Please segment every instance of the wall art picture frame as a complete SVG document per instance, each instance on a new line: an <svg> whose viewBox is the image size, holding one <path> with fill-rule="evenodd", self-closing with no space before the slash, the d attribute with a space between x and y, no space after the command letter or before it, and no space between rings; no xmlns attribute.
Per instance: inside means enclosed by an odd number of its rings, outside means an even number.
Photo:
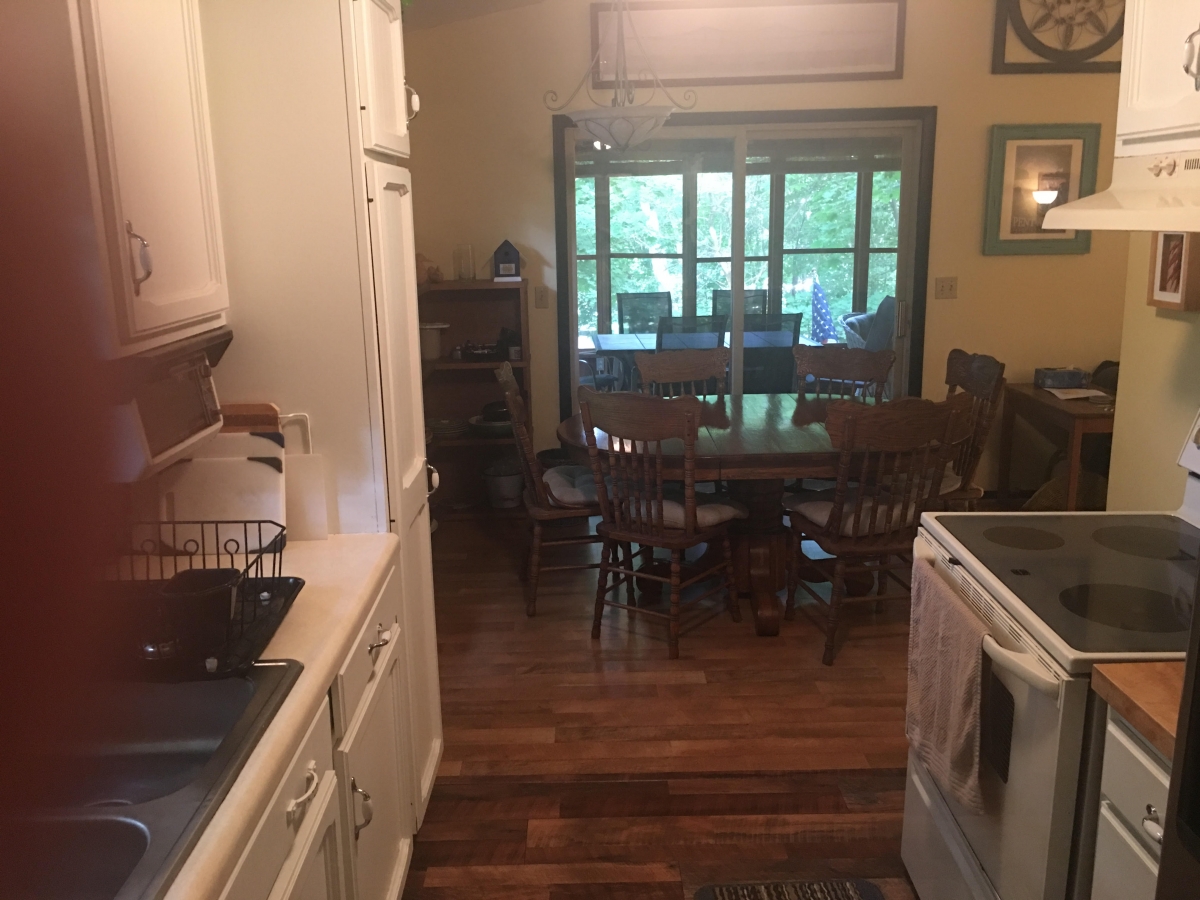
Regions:
<svg viewBox="0 0 1200 900"><path fill-rule="evenodd" d="M1083 0L1067 3L1056 0L995 0L996 10L993 40L992 74L1087 73L1115 73L1120 72L1125 0Z"/></svg>
<svg viewBox="0 0 1200 900"><path fill-rule="evenodd" d="M1183 232L1155 232L1152 238L1147 304L1154 307L1176 311L1193 312L1200 311L1200 240L1197 235Z"/></svg>
<svg viewBox="0 0 1200 900"><path fill-rule="evenodd" d="M653 87L652 69L666 88L678 87L894 79L903 78L906 0L630 0L627 67L635 87ZM614 88L616 20L612 2L590 4L592 68L591 86L603 91Z"/></svg>
<svg viewBox="0 0 1200 900"><path fill-rule="evenodd" d="M983 255L1068 255L1090 253L1091 232L1079 230L1047 230L1041 227L1046 214L1052 208L1095 193L1101 125L1092 123L1036 125L996 125L991 128L983 249Z"/></svg>

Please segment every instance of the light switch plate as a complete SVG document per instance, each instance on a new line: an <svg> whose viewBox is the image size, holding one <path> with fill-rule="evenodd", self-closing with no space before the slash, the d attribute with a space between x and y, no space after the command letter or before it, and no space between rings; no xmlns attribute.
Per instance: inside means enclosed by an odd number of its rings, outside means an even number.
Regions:
<svg viewBox="0 0 1200 900"><path fill-rule="evenodd" d="M958 298L958 279L955 275L948 277L935 277L934 294L935 299L944 299L949 300Z"/></svg>
<svg viewBox="0 0 1200 900"><path fill-rule="evenodd" d="M536 286L534 290L535 302L535 308L541 309L545 309L549 308L549 289L545 286Z"/></svg>

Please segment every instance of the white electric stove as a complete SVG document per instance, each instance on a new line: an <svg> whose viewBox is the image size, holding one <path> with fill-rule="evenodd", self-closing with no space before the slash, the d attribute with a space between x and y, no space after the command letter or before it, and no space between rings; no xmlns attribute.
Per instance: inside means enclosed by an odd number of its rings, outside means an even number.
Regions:
<svg viewBox="0 0 1200 900"><path fill-rule="evenodd" d="M987 812L974 815L941 792L919 761L910 755L901 853L920 900L1088 900L1094 856L1094 818L1088 811L1097 801L1105 715L1103 702L1089 690L1091 668L1095 663L1184 659L1200 563L1200 414L1178 459L1189 472L1183 506L1175 512L957 514L925 513L913 555L927 559L990 628L983 649L990 661L984 681L980 778Z"/></svg>

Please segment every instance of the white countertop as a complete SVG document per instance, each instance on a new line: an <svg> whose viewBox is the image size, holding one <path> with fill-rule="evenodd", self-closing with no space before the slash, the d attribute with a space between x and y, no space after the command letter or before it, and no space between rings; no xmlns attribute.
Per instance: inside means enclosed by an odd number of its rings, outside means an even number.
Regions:
<svg viewBox="0 0 1200 900"><path fill-rule="evenodd" d="M209 900L219 895L325 696L363 623L377 587L400 543L392 533L357 535L335 535L324 541L288 542L284 554L284 574L304 578L305 584L262 658L298 660L305 666L300 676L168 891L167 900Z"/></svg>

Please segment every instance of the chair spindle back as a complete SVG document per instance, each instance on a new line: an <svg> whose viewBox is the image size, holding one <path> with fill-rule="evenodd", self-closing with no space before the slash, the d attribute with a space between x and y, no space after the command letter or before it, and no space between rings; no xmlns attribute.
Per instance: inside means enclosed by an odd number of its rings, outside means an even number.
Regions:
<svg viewBox="0 0 1200 900"><path fill-rule="evenodd" d="M895 354L892 350L874 352L859 348L825 345L821 346L795 345L792 350L795 361L798 392L803 396L809 389L808 378L814 378L817 399L864 400L872 395L876 404L883 402L889 376L895 361Z"/></svg>
<svg viewBox="0 0 1200 900"><path fill-rule="evenodd" d="M634 354L634 362L640 377L640 389L642 393L668 398L686 395L705 396L715 393L721 399L727 391L727 376L730 354L728 348L720 347L715 349L662 351L656 353L638 352Z"/></svg>
<svg viewBox="0 0 1200 900"><path fill-rule="evenodd" d="M1000 403L1006 382L1003 376L1005 365L993 357L981 354L970 354L956 348L948 355L946 380L948 399L960 391L973 397L971 413L971 434L969 439L961 445L953 461L953 470L962 480L962 487L968 487L973 480Z"/></svg>
<svg viewBox="0 0 1200 900"><path fill-rule="evenodd" d="M664 444L669 455L676 456L682 444L685 534L696 533L695 448L701 414L701 402L693 396L670 399L635 393L599 393L583 388L579 395L585 434L602 517L611 527L632 535L661 536L668 531L663 518L664 487ZM596 434L597 429L606 435L601 447Z"/></svg>
<svg viewBox="0 0 1200 900"><path fill-rule="evenodd" d="M835 401L828 406L826 426L833 444L840 452L833 506L825 531L830 538L849 533L858 543L892 544L913 534L928 503L939 495L944 472L958 446L969 437L969 403L955 398L939 403L915 398L907 398L874 407L851 401Z"/></svg>

